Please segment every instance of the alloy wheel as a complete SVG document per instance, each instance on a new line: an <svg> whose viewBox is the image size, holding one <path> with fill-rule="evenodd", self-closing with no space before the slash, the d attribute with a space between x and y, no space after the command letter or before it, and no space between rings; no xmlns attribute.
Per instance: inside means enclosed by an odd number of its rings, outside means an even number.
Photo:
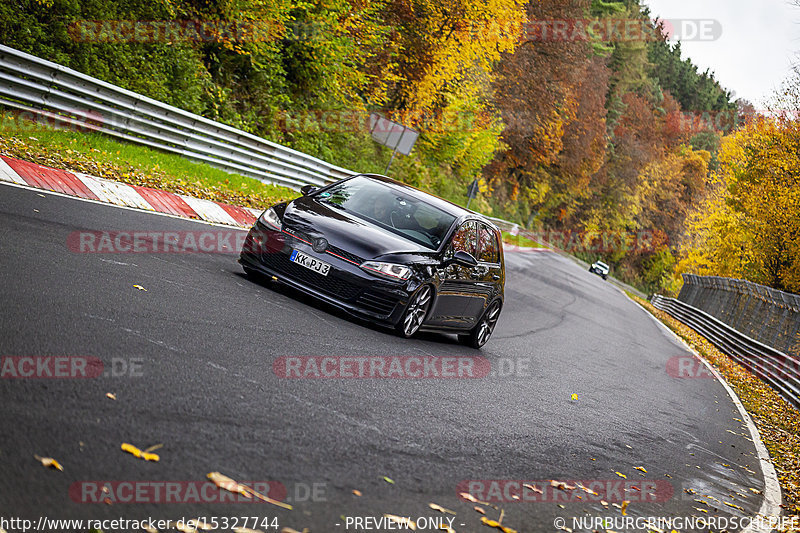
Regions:
<svg viewBox="0 0 800 533"><path fill-rule="evenodd" d="M471 330L470 334L459 335L459 339L466 344L474 348L479 349L488 341L492 334L498 320L501 308L500 301L494 301L484 314L477 326Z"/></svg>
<svg viewBox="0 0 800 533"><path fill-rule="evenodd" d="M429 286L425 285L416 292L408 306L401 322L401 331L405 337L412 337L420 328L427 314L431 301L432 292Z"/></svg>

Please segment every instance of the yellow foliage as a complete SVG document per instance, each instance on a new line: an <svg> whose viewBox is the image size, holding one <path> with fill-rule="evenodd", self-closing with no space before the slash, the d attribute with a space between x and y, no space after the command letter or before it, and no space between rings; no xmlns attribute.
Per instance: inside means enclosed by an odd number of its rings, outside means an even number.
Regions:
<svg viewBox="0 0 800 533"><path fill-rule="evenodd" d="M800 293L800 122L763 118L724 138L718 156L720 167L715 176L715 182L705 200L687 221L687 232L682 247L678 271L737 277Z"/></svg>
<svg viewBox="0 0 800 533"><path fill-rule="evenodd" d="M448 85L460 83L465 72L476 69L490 74L494 61L499 59L501 53L513 51L519 39L525 17L524 0L416 0L412 3L414 15L414 44L422 50L404 52L427 56L426 68L419 78L406 86L407 106L410 110L425 114L437 109L440 96Z"/></svg>

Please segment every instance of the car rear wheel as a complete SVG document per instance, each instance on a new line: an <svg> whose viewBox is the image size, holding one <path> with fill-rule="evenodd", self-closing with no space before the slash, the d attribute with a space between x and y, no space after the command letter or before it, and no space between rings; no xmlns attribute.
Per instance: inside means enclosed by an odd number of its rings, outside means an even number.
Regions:
<svg viewBox="0 0 800 533"><path fill-rule="evenodd" d="M464 344L473 348L480 349L489 339L492 334L498 320L501 309L501 302L495 301L489 307L482 317L478 324L467 334L459 335L459 340Z"/></svg>
<svg viewBox="0 0 800 533"><path fill-rule="evenodd" d="M398 332L404 337L408 338L416 334L423 323L430 308L433 293L430 285L424 285L413 295L401 319L397 325Z"/></svg>

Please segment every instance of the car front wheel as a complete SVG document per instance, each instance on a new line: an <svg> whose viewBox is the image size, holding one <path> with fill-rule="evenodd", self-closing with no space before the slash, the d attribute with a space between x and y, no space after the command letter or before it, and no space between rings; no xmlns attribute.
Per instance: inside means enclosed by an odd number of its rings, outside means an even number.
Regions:
<svg viewBox="0 0 800 533"><path fill-rule="evenodd" d="M489 307L482 317L478 324L467 334L459 335L459 340L466 345L479 350L489 339L492 334L498 320L501 309L501 302L495 301Z"/></svg>
<svg viewBox="0 0 800 533"><path fill-rule="evenodd" d="M413 295L400 321L397 325L398 332L404 337L408 338L416 334L423 323L430 308L433 293L430 285L424 285Z"/></svg>

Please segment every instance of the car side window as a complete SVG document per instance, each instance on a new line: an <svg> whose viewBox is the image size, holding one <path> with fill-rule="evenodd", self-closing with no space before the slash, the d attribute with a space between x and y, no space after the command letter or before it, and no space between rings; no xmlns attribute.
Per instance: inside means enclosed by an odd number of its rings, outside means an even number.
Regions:
<svg viewBox="0 0 800 533"><path fill-rule="evenodd" d="M479 261L491 263L499 263L499 248L496 233L486 226L480 223L479 228L479 252L477 258Z"/></svg>
<svg viewBox="0 0 800 533"><path fill-rule="evenodd" d="M473 257L477 257L477 239L475 222L469 221L465 223L457 230L452 239L451 248L451 255L458 251L464 251L470 253Z"/></svg>

